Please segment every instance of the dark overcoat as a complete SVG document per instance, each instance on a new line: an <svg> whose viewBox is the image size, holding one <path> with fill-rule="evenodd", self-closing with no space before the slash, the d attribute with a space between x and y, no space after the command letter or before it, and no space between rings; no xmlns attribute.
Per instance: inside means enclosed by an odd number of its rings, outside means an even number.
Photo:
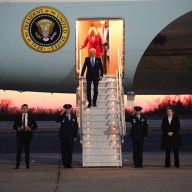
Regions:
<svg viewBox="0 0 192 192"><path fill-rule="evenodd" d="M182 146L181 143L181 139L179 131L180 131L180 123L179 119L175 114L172 118L171 122L169 125L168 116L164 117L162 121L161 127L162 135L161 145L161 149L180 148ZM168 132L173 132L173 135L171 136L167 136Z"/></svg>

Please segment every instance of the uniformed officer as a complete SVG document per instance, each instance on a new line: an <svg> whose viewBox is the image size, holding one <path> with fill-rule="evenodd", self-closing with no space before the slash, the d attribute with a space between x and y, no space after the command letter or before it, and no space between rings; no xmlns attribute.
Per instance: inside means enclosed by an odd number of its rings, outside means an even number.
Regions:
<svg viewBox="0 0 192 192"><path fill-rule="evenodd" d="M138 106L135 106L134 109L135 111L128 117L127 121L132 123L132 128L130 132L130 138L132 139L133 157L134 167L137 168L143 168L143 149L144 139L146 139L148 134L148 126L147 119L143 116L141 114L142 107Z"/></svg>
<svg viewBox="0 0 192 192"><path fill-rule="evenodd" d="M62 107L64 108L58 116L56 121L59 122L61 122L61 126L59 132L60 143L61 147L62 161L64 168L72 168L71 163L72 165L72 160L73 144L76 139L78 136L78 124L76 116L72 113L72 105L70 104L66 104Z"/></svg>

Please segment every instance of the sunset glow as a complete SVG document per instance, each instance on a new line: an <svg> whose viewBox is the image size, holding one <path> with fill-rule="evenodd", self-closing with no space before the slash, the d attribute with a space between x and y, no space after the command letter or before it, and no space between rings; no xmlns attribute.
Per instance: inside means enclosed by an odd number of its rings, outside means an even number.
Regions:
<svg viewBox="0 0 192 192"><path fill-rule="evenodd" d="M49 93L29 92L22 92L22 93L15 91L5 91L1 90L0 93L0 100L5 99L11 100L12 102L12 106L19 107L24 103L28 103L29 107L50 108L55 109L62 108L63 104L68 103L72 104L75 108L76 104L76 95L74 94L52 93L54 94ZM167 95L136 95L134 101L133 106L128 106L126 100L126 95L125 98L125 106L126 108L130 108L136 105L141 105L144 109L144 111L154 107L157 103L158 101L162 101ZM181 95L183 96L179 96L182 100L186 95ZM174 98L178 96L172 96Z"/></svg>
<svg viewBox="0 0 192 192"><path fill-rule="evenodd" d="M30 107L49 108L57 109L58 108L62 108L62 106L66 103L71 103L74 107L76 104L76 95L74 94L52 93L54 94L48 93L30 92L22 92L22 93L15 91L2 91L1 89L0 94L0 100L4 99L8 99L12 101L12 105L18 107L20 107L23 103L27 103L29 106Z"/></svg>

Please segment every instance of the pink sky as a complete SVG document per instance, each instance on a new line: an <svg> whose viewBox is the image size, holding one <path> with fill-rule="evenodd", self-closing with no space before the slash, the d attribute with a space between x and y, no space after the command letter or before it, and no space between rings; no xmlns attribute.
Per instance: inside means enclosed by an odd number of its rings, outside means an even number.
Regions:
<svg viewBox="0 0 192 192"><path fill-rule="evenodd" d="M8 99L12 101L13 106L20 107L23 103L27 103L30 107L51 108L62 108L62 106L66 103L70 103L74 106L76 106L76 95L74 94L52 93L54 94L49 93L29 92L22 92L22 93L15 91L6 91L0 90L0 100L4 99ZM150 108L151 105L155 105L155 101L159 98L161 100L166 96L164 95L136 95L135 100L133 106L135 105L139 105L143 107L145 109L143 110ZM125 107L132 107L127 105L126 95L125 98ZM187 95L182 95L181 98L185 96Z"/></svg>
<svg viewBox="0 0 192 192"><path fill-rule="evenodd" d="M8 99L12 101L13 102L13 106L20 107L23 103L27 103L29 106L30 107L50 108L62 108L63 104L67 103L71 103L74 107L76 104L76 95L74 94L67 94L53 93L55 94L48 93L30 92L22 92L22 93L15 91L4 91L0 90L0 100L4 99Z"/></svg>

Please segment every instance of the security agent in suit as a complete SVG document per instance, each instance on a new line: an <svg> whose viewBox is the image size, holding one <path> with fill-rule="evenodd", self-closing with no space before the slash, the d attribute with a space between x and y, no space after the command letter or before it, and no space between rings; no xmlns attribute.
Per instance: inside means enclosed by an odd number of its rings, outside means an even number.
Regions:
<svg viewBox="0 0 192 192"><path fill-rule="evenodd" d="M167 110L167 115L163 118L161 126L162 136L161 145L161 149L165 150L166 151L165 158L165 167L168 168L171 166L171 162L170 158L171 150L173 150L174 156L174 164L176 168L178 168L180 167L179 154L179 148L183 147L182 146L181 139L179 131L180 131L180 122L178 116L177 117L174 113L174 110L170 107L168 107Z"/></svg>
<svg viewBox="0 0 192 192"><path fill-rule="evenodd" d="M33 130L38 128L35 120L33 116L32 115L28 113L28 106L27 104L23 104L21 108L22 113L18 115L15 119L13 127L13 129L17 131L16 134L17 143L16 160L16 165L15 169L19 169L20 166L21 156L23 146L24 144L25 154L25 160L26 168L30 168L30 144L33 137Z"/></svg>
<svg viewBox="0 0 192 192"><path fill-rule="evenodd" d="M133 153L133 157L134 167L137 168L143 168L143 151L144 139L146 139L148 134L148 126L147 119L143 116L141 114L142 107L138 106L135 106L134 108L135 112L130 116L128 117L127 121L132 123L132 128L130 132L130 137L132 140Z"/></svg>
<svg viewBox="0 0 192 192"><path fill-rule="evenodd" d="M59 131L60 145L61 147L62 161L64 168L72 168L71 163L72 165L72 160L73 144L76 139L77 139L78 135L78 124L76 116L72 113L72 105L68 104L66 104L62 107L64 108L58 116L56 121L59 122L61 122L61 126Z"/></svg>
<svg viewBox="0 0 192 192"><path fill-rule="evenodd" d="M93 107L96 107L96 104L98 92L98 88L99 80L102 80L103 74L103 68L101 60L101 58L95 56L96 50L92 48L91 50L90 48L90 57L86 57L85 60L81 73L81 76L80 81L83 77L84 73L87 67L86 81L87 79L87 92L88 108L92 106L91 99L91 85L93 81L94 88L93 105Z"/></svg>

